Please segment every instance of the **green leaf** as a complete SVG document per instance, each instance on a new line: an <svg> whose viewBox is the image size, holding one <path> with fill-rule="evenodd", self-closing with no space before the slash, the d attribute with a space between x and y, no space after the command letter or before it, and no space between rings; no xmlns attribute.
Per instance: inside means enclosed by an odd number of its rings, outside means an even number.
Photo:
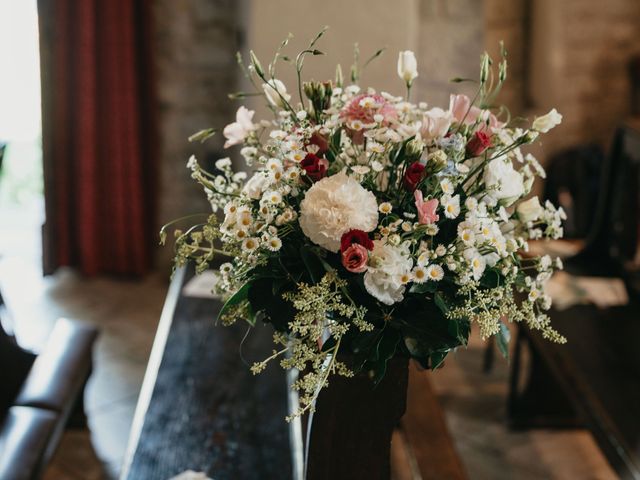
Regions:
<svg viewBox="0 0 640 480"><path fill-rule="evenodd" d="M300 250L300 255L313 283L319 283L323 276L325 272L325 268L321 260L317 254L307 246L303 245Z"/></svg>
<svg viewBox="0 0 640 480"><path fill-rule="evenodd" d="M231 307L238 305L244 301L247 301L250 288L252 284L252 279L243 285L227 300L219 312L217 317L218 321ZM256 316L252 315L253 319L253 324L249 318L249 322L253 325L255 324L255 317Z"/></svg>
<svg viewBox="0 0 640 480"><path fill-rule="evenodd" d="M432 293L436 292L437 288L437 284L434 282L427 282L420 284L414 283L409 290L410 293L415 293L419 294L428 293Z"/></svg>
<svg viewBox="0 0 640 480"><path fill-rule="evenodd" d="M385 332L377 346L376 353L376 360L374 363L374 375L373 380L376 385L380 382L386 373L387 363L394 355L401 338L400 334L396 329L390 328L386 328Z"/></svg>
<svg viewBox="0 0 640 480"><path fill-rule="evenodd" d="M496 335L497 341L497 345L504 358L509 359L509 344L511 335L509 330L506 324L500 321L500 329Z"/></svg>
<svg viewBox="0 0 640 480"><path fill-rule="evenodd" d="M438 292L434 295L434 299L435 305L439 308L442 313L446 315L446 313L450 310L441 294Z"/></svg>

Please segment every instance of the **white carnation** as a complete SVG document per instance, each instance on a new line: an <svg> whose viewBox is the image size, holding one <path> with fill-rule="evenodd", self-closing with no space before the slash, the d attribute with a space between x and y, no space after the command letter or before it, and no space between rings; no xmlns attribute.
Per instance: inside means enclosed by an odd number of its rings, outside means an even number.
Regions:
<svg viewBox="0 0 640 480"><path fill-rule="evenodd" d="M371 258L370 264L364 276L364 284L368 293L386 305L390 305L402 301L405 288L403 277L411 273L413 265L407 243L396 246L391 245L384 240L375 240Z"/></svg>
<svg viewBox="0 0 640 480"><path fill-rule="evenodd" d="M369 232L376 228L378 221L378 205L374 194L364 188L355 180L347 176L345 172L341 171L337 174L323 179L315 183L306 193L300 205L300 225L304 234L315 243L332 252L337 252L340 247L340 241L343 234L352 229L358 229Z"/></svg>

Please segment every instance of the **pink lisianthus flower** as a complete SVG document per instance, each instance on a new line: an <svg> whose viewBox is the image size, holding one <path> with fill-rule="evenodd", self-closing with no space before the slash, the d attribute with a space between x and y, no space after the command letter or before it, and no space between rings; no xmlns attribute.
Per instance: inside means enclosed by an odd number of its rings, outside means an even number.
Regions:
<svg viewBox="0 0 640 480"><path fill-rule="evenodd" d="M415 201L418 217L418 222L421 224L431 224L439 220L439 215L435 213L439 203L437 199L432 199L425 202L424 200L422 191L416 190L414 193Z"/></svg>
<svg viewBox="0 0 640 480"><path fill-rule="evenodd" d="M346 126L352 137L355 143L362 143L365 129L370 127L371 125L379 123L383 126L387 126L396 121L398 116L396 108L391 104L380 94L360 94L353 98L341 111L340 116L345 122Z"/></svg>
<svg viewBox="0 0 640 480"><path fill-rule="evenodd" d="M479 119L483 122L489 121L489 129L501 128L505 124L499 121L495 115L488 110L480 109L479 107L471 105L471 101L467 95L461 94L450 94L450 101L449 110L456 122L463 123L467 125L475 123Z"/></svg>
<svg viewBox="0 0 640 480"><path fill-rule="evenodd" d="M353 273L361 273L367 270L368 252L366 247L357 243L353 243L342 252L342 264L347 270Z"/></svg>
<svg viewBox="0 0 640 480"><path fill-rule="evenodd" d="M223 131L223 135L227 140L224 145L225 148L242 143L251 131L255 129L252 119L255 112L248 110L246 107L242 106L236 111L236 121L226 126Z"/></svg>

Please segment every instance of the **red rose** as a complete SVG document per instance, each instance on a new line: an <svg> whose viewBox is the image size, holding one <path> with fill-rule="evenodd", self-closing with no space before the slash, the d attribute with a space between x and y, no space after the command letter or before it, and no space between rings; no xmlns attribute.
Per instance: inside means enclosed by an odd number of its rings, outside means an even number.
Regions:
<svg viewBox="0 0 640 480"><path fill-rule="evenodd" d="M409 191L414 192L417 186L422 179L424 175L425 166L420 163L416 161L409 166L406 170L404 175L403 182L404 187Z"/></svg>
<svg viewBox="0 0 640 480"><path fill-rule="evenodd" d="M309 145L316 145L318 148L317 155L323 155L329 149L328 142L326 138L320 134L315 131L310 138L308 142Z"/></svg>
<svg viewBox="0 0 640 480"><path fill-rule="evenodd" d="M473 157L481 155L486 149L492 146L491 136L483 131L476 131L473 138L467 143L466 148L467 154Z"/></svg>
<svg viewBox="0 0 640 480"><path fill-rule="evenodd" d="M308 177L315 181L322 179L326 174L328 166L328 160L321 158L314 154L308 153L302 161L301 160L300 166L305 170Z"/></svg>
<svg viewBox="0 0 640 480"><path fill-rule="evenodd" d="M368 250L373 250L374 245L373 241L369 238L367 233L361 230L356 229L352 229L342 235L341 240L341 251L344 252L353 244L358 244L363 246Z"/></svg>
<svg viewBox="0 0 640 480"><path fill-rule="evenodd" d="M349 271L355 273L362 273L367 269L368 251L364 246L354 243L347 248L342 254L342 265Z"/></svg>

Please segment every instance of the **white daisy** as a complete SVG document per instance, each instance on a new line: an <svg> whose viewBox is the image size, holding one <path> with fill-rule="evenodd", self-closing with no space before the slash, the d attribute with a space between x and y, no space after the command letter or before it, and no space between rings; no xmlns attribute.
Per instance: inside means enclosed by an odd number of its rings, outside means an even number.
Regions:
<svg viewBox="0 0 640 480"><path fill-rule="evenodd" d="M454 193L454 189L453 185L450 180L446 179L443 179L440 183L440 187L441 187L443 193L447 195L451 195Z"/></svg>
<svg viewBox="0 0 640 480"><path fill-rule="evenodd" d="M460 211L460 199L459 195L452 196L446 195L441 198L441 202L443 206L445 216L450 219L454 219L459 215Z"/></svg>
<svg viewBox="0 0 640 480"><path fill-rule="evenodd" d="M424 283L428 278L427 270L422 266L416 266L412 272L413 280L416 283Z"/></svg>
<svg viewBox="0 0 640 480"><path fill-rule="evenodd" d="M250 252L254 251L258 248L259 244L259 239L254 237L249 237L244 240L242 244L242 247L244 251Z"/></svg>
<svg viewBox="0 0 640 480"><path fill-rule="evenodd" d="M266 245L269 250L275 252L279 250L282 246L282 242L280 238L276 237L271 237L266 241Z"/></svg>
<svg viewBox="0 0 640 480"><path fill-rule="evenodd" d="M441 281L444 276L444 271L441 266L436 264L433 264L426 267L426 273L429 280L434 281Z"/></svg>

